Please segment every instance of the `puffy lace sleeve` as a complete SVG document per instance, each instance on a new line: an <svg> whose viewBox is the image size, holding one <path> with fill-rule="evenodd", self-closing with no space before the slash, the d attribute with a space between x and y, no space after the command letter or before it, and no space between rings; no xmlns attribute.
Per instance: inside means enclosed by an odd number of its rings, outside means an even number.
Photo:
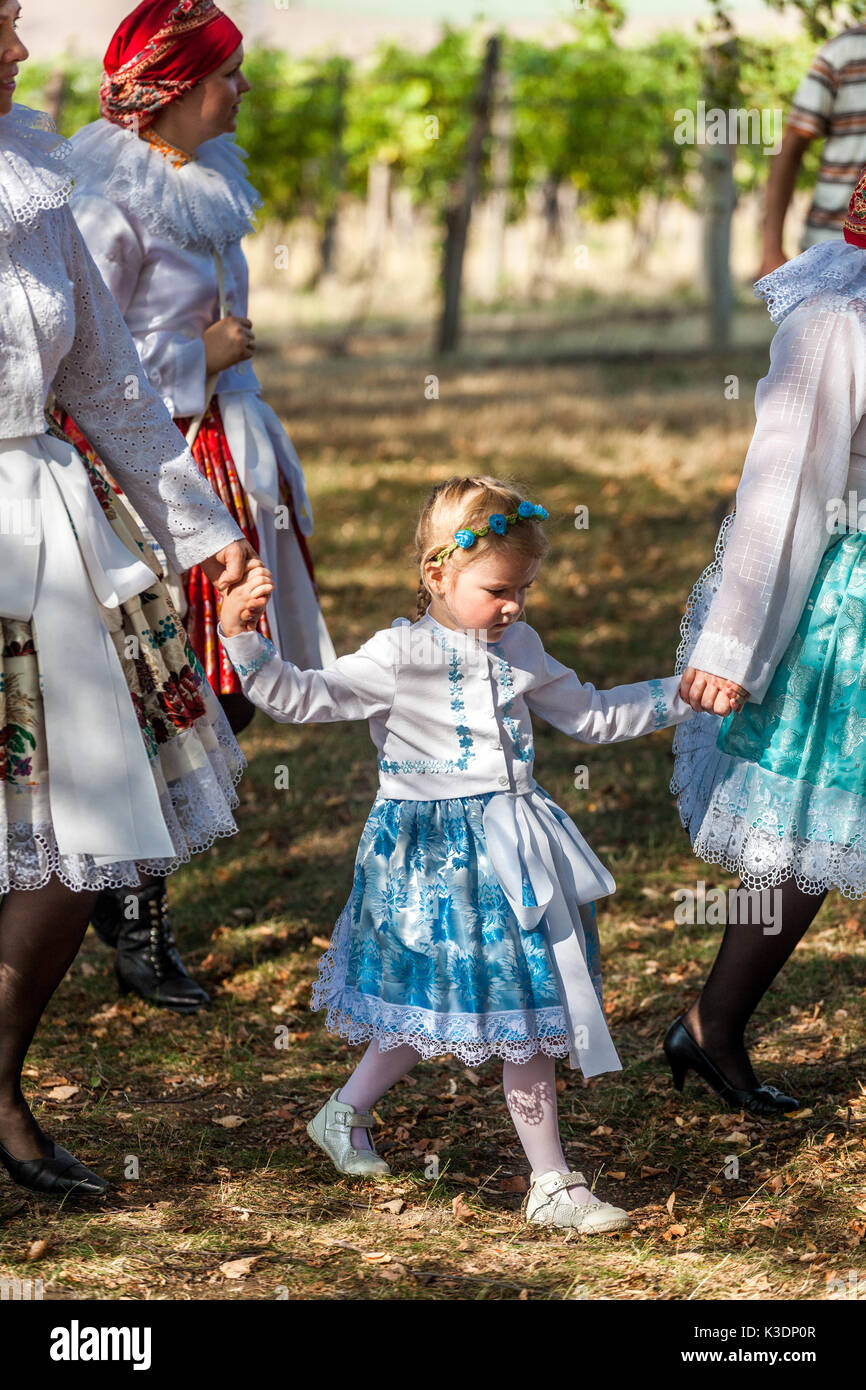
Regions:
<svg viewBox="0 0 866 1390"><path fill-rule="evenodd" d="M690 666L739 682L760 703L795 629L825 549L835 515L829 503L843 497L849 469L852 436L866 410L866 341L860 312L846 299L836 305L826 299L801 305L785 317L772 343L770 371L755 391L757 422L736 496L736 512L728 532L719 582L689 660Z"/></svg>
<svg viewBox="0 0 866 1390"><path fill-rule="evenodd" d="M300 669L291 662L281 660L272 643L258 632L246 632L229 638L218 624L218 636L241 681L243 694L277 722L303 723L369 719L387 714L393 705L396 683L394 648L389 629L378 632L355 652L338 658L327 668Z"/></svg>
<svg viewBox="0 0 866 1390"><path fill-rule="evenodd" d="M529 629L534 642L529 657L533 682L523 695L530 710L576 740L587 743L602 744L633 738L683 721L694 712L678 693L681 678L673 676L598 690L592 683L582 683L576 673L546 652L538 634Z"/></svg>
<svg viewBox="0 0 866 1390"><path fill-rule="evenodd" d="M85 189L73 196L70 206L88 249L125 317L135 297L147 258L146 229L120 205L99 193ZM161 396L171 416L195 416L205 408L207 371L205 343L200 335L162 327L143 334L133 331L133 339L148 379Z"/></svg>
<svg viewBox="0 0 866 1390"><path fill-rule="evenodd" d="M52 387L59 402L73 417L125 491L174 568L180 573L243 536L241 531L203 477L159 396L150 386L131 337L116 302L99 273L67 206L53 213L67 271L74 288L76 323L74 344L60 365Z"/></svg>
<svg viewBox="0 0 866 1390"><path fill-rule="evenodd" d="M70 208L92 257L121 311L125 315L136 290L144 262L144 248L132 224L122 208L108 199L95 193L74 193L70 203Z"/></svg>

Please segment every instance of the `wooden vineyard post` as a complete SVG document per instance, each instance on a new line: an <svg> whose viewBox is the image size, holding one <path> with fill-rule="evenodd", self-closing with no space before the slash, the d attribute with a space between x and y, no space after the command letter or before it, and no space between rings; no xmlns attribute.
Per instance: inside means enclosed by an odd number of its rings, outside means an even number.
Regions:
<svg viewBox="0 0 866 1390"><path fill-rule="evenodd" d="M464 257L473 204L478 196L485 139L489 130L493 88L500 61L501 43L499 36L494 35L488 39L474 104L474 119L467 142L463 175L452 188L452 194L445 212L445 236L441 274L443 301L437 341L438 352L446 353L456 350L460 334L460 306Z"/></svg>

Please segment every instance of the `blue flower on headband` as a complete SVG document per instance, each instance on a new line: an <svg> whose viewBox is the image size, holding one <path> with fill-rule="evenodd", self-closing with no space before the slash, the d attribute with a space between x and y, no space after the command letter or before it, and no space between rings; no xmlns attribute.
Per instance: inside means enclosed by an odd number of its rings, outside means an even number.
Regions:
<svg viewBox="0 0 866 1390"><path fill-rule="evenodd" d="M470 547L475 543L476 537L473 531L466 529L460 529L454 533L455 538L457 545L464 549Z"/></svg>
<svg viewBox="0 0 866 1390"><path fill-rule="evenodd" d="M507 522L505 514L495 513L489 515L488 521L490 529L496 533L501 535L505 533L507 528Z"/></svg>
<svg viewBox="0 0 866 1390"><path fill-rule="evenodd" d="M549 517L549 513L541 504L535 504L533 513L536 518L543 521Z"/></svg>
<svg viewBox="0 0 866 1390"><path fill-rule="evenodd" d="M525 519L534 516L536 509L535 504L529 501L522 501L519 505L517 510L520 517Z"/></svg>

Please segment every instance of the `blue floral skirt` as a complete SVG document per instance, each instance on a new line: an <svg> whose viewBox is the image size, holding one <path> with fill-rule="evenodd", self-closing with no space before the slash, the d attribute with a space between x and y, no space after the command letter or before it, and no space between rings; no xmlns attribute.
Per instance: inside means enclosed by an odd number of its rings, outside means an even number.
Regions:
<svg viewBox="0 0 866 1390"><path fill-rule="evenodd" d="M522 931L491 864L481 816L493 791L476 796L430 800L376 798L364 828L356 857L352 892L337 922L328 952L320 959L311 1007L327 1009L327 1027L356 1043L378 1037L381 1051L408 1043L425 1057L452 1053L471 1065L495 1055L521 1062L540 1051L556 1057L569 1054L567 1026L544 930ZM601 998L599 950L593 909L582 910L587 965L597 996Z"/></svg>
<svg viewBox="0 0 866 1390"><path fill-rule="evenodd" d="M722 863L752 888L772 887L794 875L799 887L814 894L833 885L852 900L866 896L866 533L839 529L831 535L797 627L761 703L747 703L742 712L723 718L703 713L679 726L674 743L676 763L672 786L696 853L705 860ZM689 664L685 654L677 669Z"/></svg>

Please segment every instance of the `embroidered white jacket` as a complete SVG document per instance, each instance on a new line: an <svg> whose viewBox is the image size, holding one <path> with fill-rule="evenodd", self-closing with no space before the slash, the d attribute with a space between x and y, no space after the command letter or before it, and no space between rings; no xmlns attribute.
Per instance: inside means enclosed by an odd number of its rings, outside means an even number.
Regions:
<svg viewBox="0 0 866 1390"><path fill-rule="evenodd" d="M547 653L537 632L522 620L506 630L499 642L487 643L438 623L429 613L414 624L399 620L389 629L380 630L352 654L341 656L328 669L303 671L279 660L270 644L258 632L220 638L238 674L246 696L277 721L299 723L367 719L377 749L380 791L388 797L422 799L476 795L489 791L527 792L534 788L532 712L581 742L606 743L634 737L681 722L693 713L678 693L679 677L673 676L599 690Z"/></svg>

